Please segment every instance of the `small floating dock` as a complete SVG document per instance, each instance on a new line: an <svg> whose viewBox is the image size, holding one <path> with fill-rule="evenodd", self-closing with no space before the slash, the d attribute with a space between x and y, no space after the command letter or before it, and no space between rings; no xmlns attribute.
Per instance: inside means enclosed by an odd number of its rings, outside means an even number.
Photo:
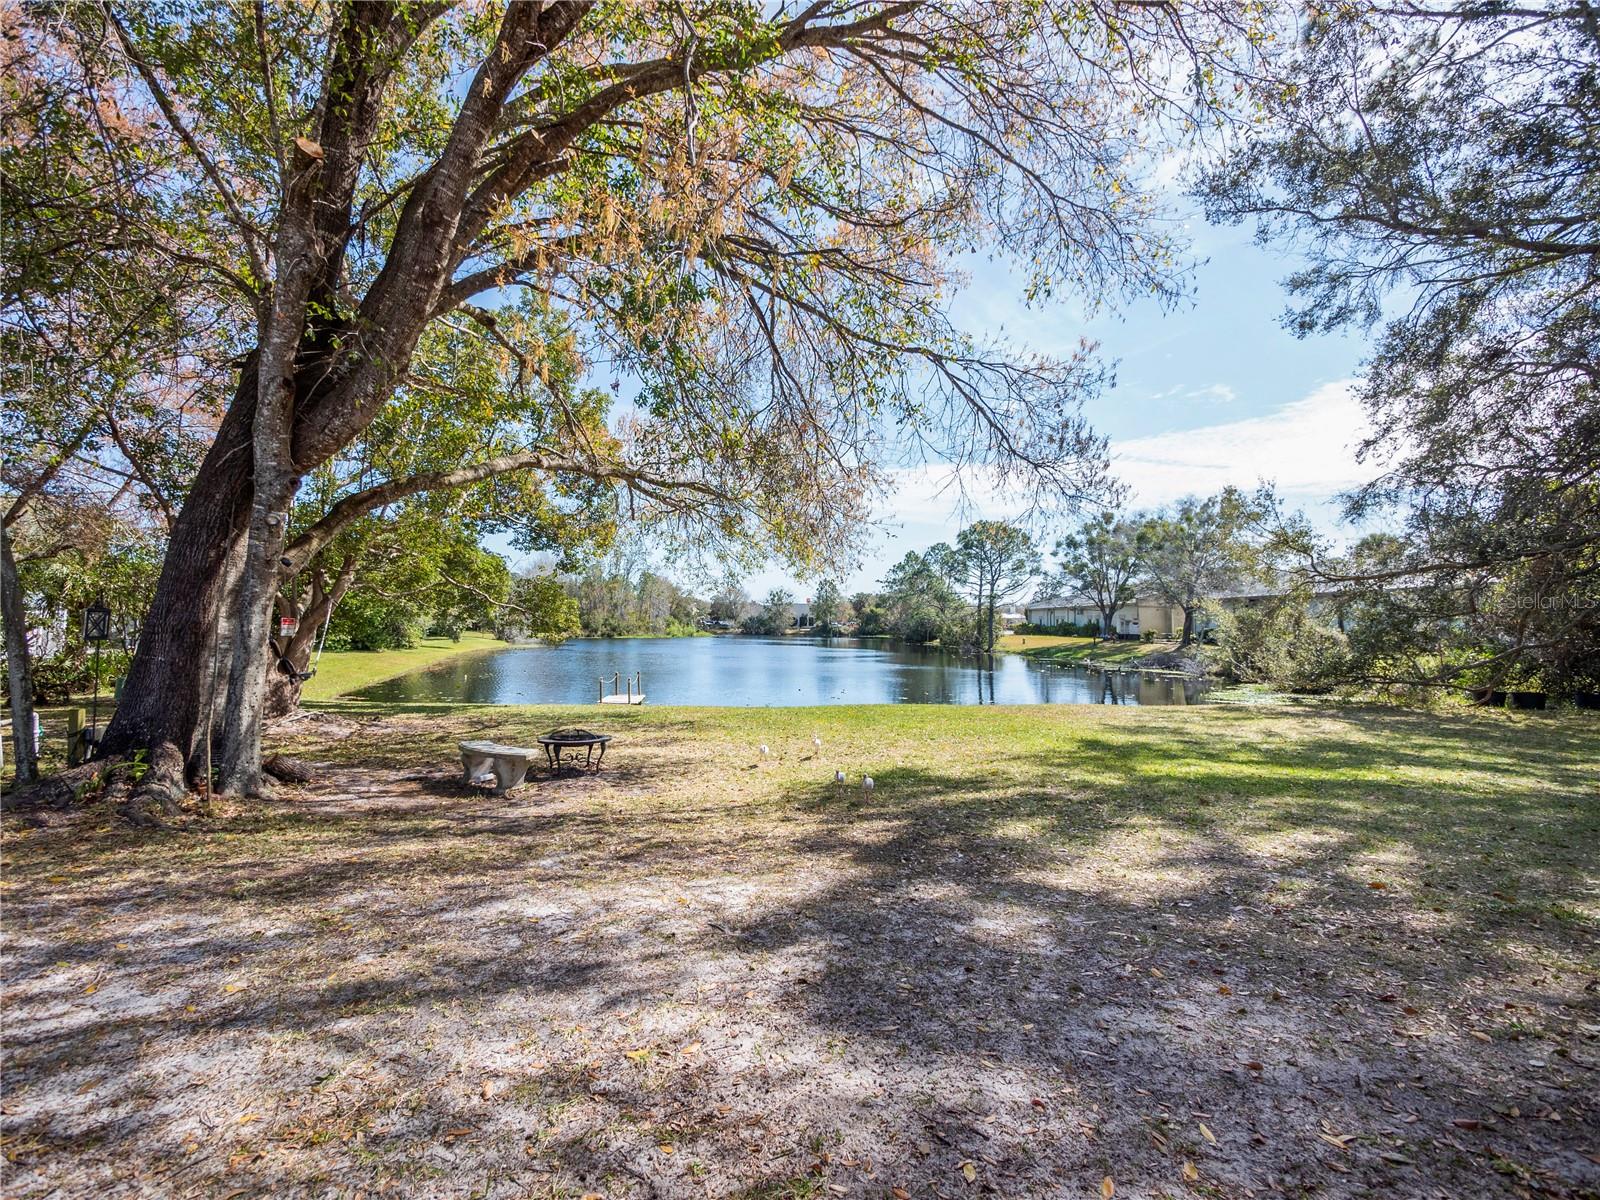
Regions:
<svg viewBox="0 0 1600 1200"><path fill-rule="evenodd" d="M603 704L634 705L642 705L646 698L642 688L642 671L625 677L618 671L609 680L605 677L598 677L598 703ZM611 693L606 691L608 684L612 687Z"/></svg>

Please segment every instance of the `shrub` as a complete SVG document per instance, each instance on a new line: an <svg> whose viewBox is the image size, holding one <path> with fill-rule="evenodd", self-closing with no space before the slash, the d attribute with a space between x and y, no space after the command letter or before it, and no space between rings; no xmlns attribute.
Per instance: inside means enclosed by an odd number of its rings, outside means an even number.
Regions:
<svg viewBox="0 0 1600 1200"><path fill-rule="evenodd" d="M1210 603L1206 611L1215 624L1216 645L1205 650L1206 659L1224 675L1238 682L1256 682L1291 691L1322 692L1330 690L1347 674L1350 660L1349 644L1344 634L1313 619L1306 595L1292 593L1233 611Z"/></svg>

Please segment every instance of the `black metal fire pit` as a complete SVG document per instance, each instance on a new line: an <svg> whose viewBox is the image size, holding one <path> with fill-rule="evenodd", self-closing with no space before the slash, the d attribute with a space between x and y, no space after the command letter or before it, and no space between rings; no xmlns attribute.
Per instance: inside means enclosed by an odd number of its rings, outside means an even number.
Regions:
<svg viewBox="0 0 1600 1200"><path fill-rule="evenodd" d="M565 769L580 773L598 773L604 758L607 745L613 735L602 735L586 729L574 727L554 730L537 738L538 743L544 748L547 758L547 765L553 777Z"/></svg>

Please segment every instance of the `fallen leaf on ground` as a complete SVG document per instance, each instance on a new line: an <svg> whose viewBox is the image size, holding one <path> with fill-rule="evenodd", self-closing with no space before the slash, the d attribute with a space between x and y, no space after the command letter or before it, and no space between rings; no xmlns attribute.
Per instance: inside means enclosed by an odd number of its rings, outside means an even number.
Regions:
<svg viewBox="0 0 1600 1200"><path fill-rule="evenodd" d="M641 1062L647 1059L651 1053L650 1049L646 1048L641 1048L625 1052L625 1057L636 1062Z"/></svg>
<svg viewBox="0 0 1600 1200"><path fill-rule="evenodd" d="M975 1182L977 1177L977 1173L975 1165L972 1161L968 1160L959 1164L959 1169L961 1173L968 1182Z"/></svg>
<svg viewBox="0 0 1600 1200"><path fill-rule="evenodd" d="M1113 1178L1108 1175L1103 1178L1101 1184L1100 1189L1103 1200L1111 1200L1115 1193L1116 1188Z"/></svg>
<svg viewBox="0 0 1600 1200"><path fill-rule="evenodd" d="M1200 1133L1209 1144L1216 1145L1217 1139L1213 1133L1205 1123L1201 1122L1198 1125Z"/></svg>
<svg viewBox="0 0 1600 1200"><path fill-rule="evenodd" d="M1193 1163L1189 1161L1185 1161L1182 1166L1181 1171L1182 1178L1186 1181L1193 1183L1199 1180L1199 1172Z"/></svg>

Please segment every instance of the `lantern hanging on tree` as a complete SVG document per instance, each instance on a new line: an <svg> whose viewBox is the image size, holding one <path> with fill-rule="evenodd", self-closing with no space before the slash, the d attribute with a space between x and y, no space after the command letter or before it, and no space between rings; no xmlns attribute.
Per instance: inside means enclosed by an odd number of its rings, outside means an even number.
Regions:
<svg viewBox="0 0 1600 1200"><path fill-rule="evenodd" d="M98 743L98 694L100 683L100 658L101 646L110 636L111 611L98 599L83 613L83 635L85 642L94 644L94 688L91 721L88 736L91 754Z"/></svg>

